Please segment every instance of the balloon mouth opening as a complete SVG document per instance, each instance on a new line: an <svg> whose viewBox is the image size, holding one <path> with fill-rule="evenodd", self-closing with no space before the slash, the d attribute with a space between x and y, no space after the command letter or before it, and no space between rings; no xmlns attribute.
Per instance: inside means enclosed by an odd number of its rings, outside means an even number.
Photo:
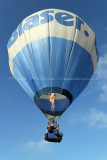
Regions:
<svg viewBox="0 0 107 160"><path fill-rule="evenodd" d="M34 101L36 105L45 115L47 117L46 115L50 115L55 117L56 116L61 116L65 110L69 107L72 102L72 100L73 98L71 93L65 89L64 89L57 87L47 87L42 89L38 91L37 91L34 97Z"/></svg>

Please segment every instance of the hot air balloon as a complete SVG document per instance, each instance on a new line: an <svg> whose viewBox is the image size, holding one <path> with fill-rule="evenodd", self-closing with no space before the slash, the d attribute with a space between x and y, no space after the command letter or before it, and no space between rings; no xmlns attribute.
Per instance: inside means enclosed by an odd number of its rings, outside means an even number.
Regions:
<svg viewBox="0 0 107 160"><path fill-rule="evenodd" d="M56 121L82 92L88 84L96 68L98 61L98 54L96 40L95 35L88 25L78 16L70 12L62 10L56 9L47 9L35 13L24 19L19 25L13 33L8 42L8 46L9 64L11 72L13 76L21 86L34 102L36 105L51 122Z"/></svg>

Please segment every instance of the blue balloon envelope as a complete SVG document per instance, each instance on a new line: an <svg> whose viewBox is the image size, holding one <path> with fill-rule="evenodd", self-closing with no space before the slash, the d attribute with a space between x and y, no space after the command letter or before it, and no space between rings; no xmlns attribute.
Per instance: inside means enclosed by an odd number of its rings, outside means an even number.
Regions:
<svg viewBox="0 0 107 160"><path fill-rule="evenodd" d="M39 109L40 109L49 120L57 120L63 113L80 94L85 88L88 84L96 68L98 61L98 55L95 35L91 29L87 25L83 20L76 15L70 12L65 11L56 9L47 9L35 13L24 19L19 25L13 33L9 40L8 45L9 63L11 72L14 77L31 98Z"/></svg>

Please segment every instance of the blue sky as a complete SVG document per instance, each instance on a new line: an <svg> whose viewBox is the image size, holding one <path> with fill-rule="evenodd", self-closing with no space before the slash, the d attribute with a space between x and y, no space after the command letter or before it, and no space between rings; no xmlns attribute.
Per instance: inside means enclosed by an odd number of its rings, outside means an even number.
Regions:
<svg viewBox="0 0 107 160"><path fill-rule="evenodd" d="M25 0L27 1L21 0L0 0L0 160L46 160L51 158L51 160L58 159L65 160L65 159L69 160L73 159L74 160L107 160L107 69L107 22L106 18L107 12L107 0L68 0L64 1L60 0ZM59 120L60 128L64 135L63 140L60 144L56 144L48 143L44 142L43 137L46 130L47 120L44 116L39 110L33 103L27 95L13 78L10 72L8 62L7 43L10 36L14 30L23 19L29 15L37 11L49 8L54 8L66 10L73 12L79 16L92 28L96 35L98 45L99 57L99 64L93 78L88 86L72 105L64 114Z"/></svg>

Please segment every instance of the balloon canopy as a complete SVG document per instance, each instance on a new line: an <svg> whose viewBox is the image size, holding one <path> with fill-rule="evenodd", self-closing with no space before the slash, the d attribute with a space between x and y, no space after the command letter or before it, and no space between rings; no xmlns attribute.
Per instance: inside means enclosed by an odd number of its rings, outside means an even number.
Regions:
<svg viewBox="0 0 107 160"><path fill-rule="evenodd" d="M44 114L49 120L57 120L57 118L63 114L63 113L80 94L85 88L88 84L96 68L98 61L98 55L95 35L91 29L87 25L83 20L76 15L70 12L62 10L54 9L47 9L35 13L24 19L19 25L13 33L11 37L8 42L8 47L9 63L11 72L14 77L35 103L36 105Z"/></svg>

